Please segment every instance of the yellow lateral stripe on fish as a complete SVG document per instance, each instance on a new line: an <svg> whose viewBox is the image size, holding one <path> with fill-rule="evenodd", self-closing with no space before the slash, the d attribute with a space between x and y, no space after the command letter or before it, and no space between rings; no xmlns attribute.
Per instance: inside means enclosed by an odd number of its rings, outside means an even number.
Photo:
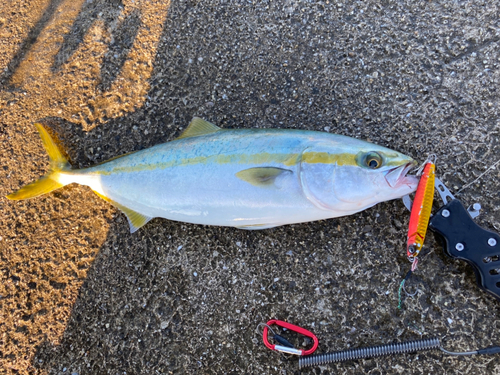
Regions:
<svg viewBox="0 0 500 375"><path fill-rule="evenodd" d="M356 156L348 153L331 155L324 152L317 153L315 152L308 152L301 154L273 154L265 152L264 153L252 154L215 155L208 157L198 157L187 159L177 160L151 165L142 164L124 167L117 167L108 171L100 171L99 174L127 173L134 172L147 168L162 169L178 166L187 166L195 164L207 164L211 163L224 164L236 163L245 164L251 163L256 164L273 162L282 163L286 166L293 166L299 162L303 162L311 164L321 163L322 164L336 164L342 166L347 165L356 166Z"/></svg>
<svg viewBox="0 0 500 375"><path fill-rule="evenodd" d="M416 164L411 158L393 150L349 137L327 133L301 130L271 129L223 129L196 117L181 136L175 140L113 159L85 169L72 170L54 140L42 125L36 124L51 159L50 170L44 177L9 195L9 199L28 199L51 191L71 183L85 185L124 212L128 219L132 233L154 217L200 224L227 226L249 229L264 229L281 225L325 219L352 214L387 200L399 198L414 191L418 181L415 177L405 175Z"/></svg>
<svg viewBox="0 0 500 375"><path fill-rule="evenodd" d="M420 180L417 189L411 212L407 241L407 255L410 261L413 261L419 254L423 246L431 213L434 195L435 169L434 163L428 162L425 166Z"/></svg>

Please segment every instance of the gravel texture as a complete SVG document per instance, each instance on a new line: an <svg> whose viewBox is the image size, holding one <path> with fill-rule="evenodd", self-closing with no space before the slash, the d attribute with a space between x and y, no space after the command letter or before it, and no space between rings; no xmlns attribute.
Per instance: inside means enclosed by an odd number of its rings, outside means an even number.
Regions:
<svg viewBox="0 0 500 375"><path fill-rule="evenodd" d="M478 224L500 232L500 130L499 113L500 81L500 1L234 1L218 0L173 2L150 0L14 0L0 4L0 374L299 374L297 359L266 350L256 329L258 324L277 317L313 330L321 340L317 353L436 336L442 338L446 349L461 351L500 343L500 302L479 290L470 266L446 257L433 236L428 236L426 253L407 289L419 292L398 310L397 287L409 268L404 249L409 214L400 201L385 202L354 216L252 232L228 228L207 227L156 219L136 233L130 235L125 217L84 187L74 185L29 201L9 202L4 196L47 172L48 160L32 122L42 121L54 130L75 167L83 167L176 138L195 115L226 128L293 128L326 131L368 140L406 153L423 162L429 153L437 154L437 174L466 205L479 201L484 206ZM500 374L499 356L457 358L429 352L347 362L301 371L305 374Z"/></svg>

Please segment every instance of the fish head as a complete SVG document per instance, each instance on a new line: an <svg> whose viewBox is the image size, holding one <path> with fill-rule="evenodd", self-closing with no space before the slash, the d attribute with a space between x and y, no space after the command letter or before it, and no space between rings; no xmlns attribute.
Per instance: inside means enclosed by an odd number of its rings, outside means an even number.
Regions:
<svg viewBox="0 0 500 375"><path fill-rule="evenodd" d="M364 150L357 153L355 159L355 164L351 165L341 166L337 165L334 169L334 180L338 182L334 184L334 193L336 198L343 202L356 204L363 207L369 207L377 203L402 197L416 190L418 183L418 178L406 174L418 164L414 160L407 156L398 152L378 147L373 147L369 150Z"/></svg>
<svg viewBox="0 0 500 375"><path fill-rule="evenodd" d="M419 179L407 173L418 165L413 159L399 152L366 142L360 141L355 144L355 147L351 146L340 153L336 150L336 154L330 154L330 163L302 163L301 179L304 192L308 198L321 208L339 212L338 216L345 215L360 211L381 202L399 198L416 190Z"/></svg>

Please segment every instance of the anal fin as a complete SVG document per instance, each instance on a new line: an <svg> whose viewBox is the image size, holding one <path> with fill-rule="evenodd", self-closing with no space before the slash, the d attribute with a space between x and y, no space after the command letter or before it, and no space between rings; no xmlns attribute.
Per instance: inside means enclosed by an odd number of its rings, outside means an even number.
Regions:
<svg viewBox="0 0 500 375"><path fill-rule="evenodd" d="M128 220L130 227L130 233L134 233L152 219L152 217L147 216L137 212L121 204L116 202L105 196L95 191L94 191L99 197L110 203L123 212L126 216Z"/></svg>

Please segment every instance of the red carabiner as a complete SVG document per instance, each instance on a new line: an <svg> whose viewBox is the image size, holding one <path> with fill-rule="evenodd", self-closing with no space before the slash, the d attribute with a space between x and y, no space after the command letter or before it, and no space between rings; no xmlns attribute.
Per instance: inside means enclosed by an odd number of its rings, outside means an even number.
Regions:
<svg viewBox="0 0 500 375"><path fill-rule="evenodd" d="M316 350L318 346L318 338L311 332L305 329L300 327L280 320L272 319L267 322L263 330L263 339L264 343L269 349L291 354L299 355L303 356L312 354ZM273 345L269 343L268 336L268 327L273 324L275 324L280 327L293 331L310 338L313 340L313 345L311 349L306 350L291 348L285 346L277 345Z"/></svg>

